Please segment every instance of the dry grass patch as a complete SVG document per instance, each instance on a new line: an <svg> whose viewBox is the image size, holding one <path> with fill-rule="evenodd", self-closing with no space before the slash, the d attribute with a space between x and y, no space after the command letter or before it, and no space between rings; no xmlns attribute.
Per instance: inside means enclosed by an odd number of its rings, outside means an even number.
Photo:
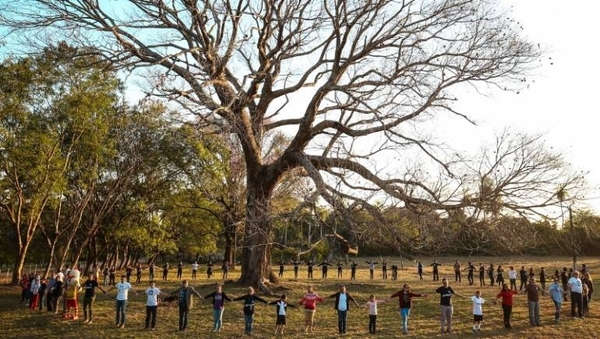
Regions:
<svg viewBox="0 0 600 339"><path fill-rule="evenodd" d="M143 330L145 314L143 290L148 286L146 282L136 287L138 295L131 295L127 308L127 326L122 330L114 326L114 305L115 292L98 296L95 306L94 324L86 325L80 321L64 321L59 317L44 311L32 311L19 304L20 292L18 288L4 286L0 288L0 315L3 325L2 338L118 338L168 338L173 337L208 338L238 338L243 336L244 326L241 302L227 303L223 318L224 322L223 332L212 334L212 312L209 302L196 303L191 313L188 331L184 333L177 332L178 311L176 306L160 306L158 312L157 331L149 332ZM411 313L408 335L401 335L397 300L390 300L379 306L378 333L374 335L368 334L368 313L366 308L350 308L347 338L426 338L439 337L439 296L433 291L441 284L431 281L431 270L428 266L434 258L420 258L426 268L425 281L419 281L416 272L415 263L404 261L398 281L382 280L380 265L378 265L375 279L370 281L365 258L355 260L360 264L356 280L350 282L350 269L344 269L344 279L337 279L336 268L330 268L327 280L320 279L321 271L315 270L313 279L306 279L306 267L301 268L298 281L294 279L291 266L287 267L280 286L273 288L276 294L287 294L291 303L296 304L310 283L321 296L329 296L337 291L339 284L345 284L349 292L363 305L372 293L380 299L386 299L405 283L410 283L415 293L429 293L429 298L417 298ZM533 267L537 274L542 265L550 275L555 268L570 267L571 258L506 257L500 258L448 257L436 259L442 263L439 275L448 277L453 288L466 298L454 297L454 332L444 338L575 338L583 336L595 338L600 331L600 309L593 300L590 307L591 317L583 320L570 318L570 304L563 308L563 321L558 325L553 324L554 309L549 297L544 297L541 304L542 327L530 328L527 318L526 300L524 296L517 296L513 314L513 331L503 329L501 304L493 304L499 288L488 286L481 288L482 296L486 301L484 308L484 322L481 333L473 334L471 330L472 319L470 298L479 287L467 285L465 273L462 283L455 283L452 265L457 258L463 265L469 260L477 265L481 262L515 266ZM333 298L318 305L315 332L308 337L319 338L337 338L337 314L333 307ZM258 303L256 308L254 338L272 338L275 327L275 307ZM303 329L303 314L302 309L288 309L287 329L284 337L293 339L306 338ZM217 280L208 281L204 275L198 274L201 278L191 283L203 296L212 291ZM245 286L229 283L224 286L224 292L233 296L240 296L246 293ZM600 258L582 258L578 263L586 263L594 276L600 269ZM176 289L180 282L172 280L167 282L158 282L157 286L164 291L170 292ZM392 263L400 266L400 258L389 258L388 270ZM270 301L276 300L277 296L261 296ZM238 272L231 272L229 278L236 280Z"/></svg>

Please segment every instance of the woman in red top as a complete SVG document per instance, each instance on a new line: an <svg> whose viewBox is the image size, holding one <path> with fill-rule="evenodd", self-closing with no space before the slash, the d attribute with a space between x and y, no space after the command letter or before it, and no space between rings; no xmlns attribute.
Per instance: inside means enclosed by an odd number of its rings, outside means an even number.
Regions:
<svg viewBox="0 0 600 339"><path fill-rule="evenodd" d="M390 298L394 298L398 297L399 303L400 312L402 319L402 333L407 335L408 331L408 319L410 315L410 311L412 304L412 299L415 297L427 297L427 294L423 294L413 293L412 292L408 284L404 284L403 289L390 296Z"/></svg>
<svg viewBox="0 0 600 339"><path fill-rule="evenodd" d="M513 301L513 296L518 294L517 291L509 289L507 284L503 284L502 289L498 294L496 298L502 298L502 307L503 311L504 325L506 329L511 329L510 320L511 315L512 311Z"/></svg>
<svg viewBox="0 0 600 339"><path fill-rule="evenodd" d="M317 302L321 302L325 301L317 293L315 293L312 286L308 286L307 291L302 298L299 303L299 304L304 306L305 312L305 332L312 332L314 319L314 314L316 310L316 306Z"/></svg>

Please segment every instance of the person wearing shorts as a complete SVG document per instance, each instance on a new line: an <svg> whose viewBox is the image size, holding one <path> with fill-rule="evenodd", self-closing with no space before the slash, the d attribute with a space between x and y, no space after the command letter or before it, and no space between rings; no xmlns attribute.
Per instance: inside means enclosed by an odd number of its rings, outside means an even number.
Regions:
<svg viewBox="0 0 600 339"><path fill-rule="evenodd" d="M305 314L305 332L308 333L313 331L314 321L314 315L316 311L316 304L325 300L316 293L315 293L312 286L308 286L307 291L302 298L299 303L299 304L304 306Z"/></svg>
<svg viewBox="0 0 600 339"><path fill-rule="evenodd" d="M283 335L284 329L286 324L287 306L295 308L295 306L287 303L287 297L284 293L279 300L268 303L271 305L276 305L277 309L276 314L277 315L276 322L276 326L275 335Z"/></svg>
<svg viewBox="0 0 600 339"><path fill-rule="evenodd" d="M481 294L479 290L475 291L475 295L471 297L471 299L473 306L473 315L474 319L473 332L480 332L481 330L481 324L483 321L483 310L482 306L485 302L485 301L481 296Z"/></svg>

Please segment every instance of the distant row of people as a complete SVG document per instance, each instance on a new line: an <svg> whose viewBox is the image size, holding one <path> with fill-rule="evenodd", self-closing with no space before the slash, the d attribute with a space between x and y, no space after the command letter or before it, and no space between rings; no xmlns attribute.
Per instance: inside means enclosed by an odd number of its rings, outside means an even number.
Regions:
<svg viewBox="0 0 600 339"><path fill-rule="evenodd" d="M317 263L312 260L306 261L295 260L290 262L282 261L278 261L279 269L278 277L283 277L285 269L285 266L289 264L293 266L294 278L298 280L299 270L301 265L306 265L307 269L307 279L314 279L314 267L321 267L321 279L327 279L328 275L329 267L334 265L327 260ZM338 260L336 265L337 271L337 278L339 279L343 278L345 265L350 267L350 280L356 280L356 274L359 264L353 261L346 265L342 260ZM381 267L381 279L388 280L388 260L382 260ZM375 275L375 267L379 262L370 260L372 261L365 261L369 269L370 279L374 279ZM392 280L397 280L399 267L393 263L390 267Z"/></svg>

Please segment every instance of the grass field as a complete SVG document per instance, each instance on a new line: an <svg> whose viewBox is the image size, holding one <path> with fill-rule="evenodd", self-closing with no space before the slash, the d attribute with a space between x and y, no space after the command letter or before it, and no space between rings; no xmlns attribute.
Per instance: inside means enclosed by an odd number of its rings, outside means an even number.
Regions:
<svg viewBox="0 0 600 339"><path fill-rule="evenodd" d="M64 321L59 316L43 311L31 311L20 303L20 288L0 286L0 317L2 324L0 337L7 338L229 338L243 337L244 330L243 305L241 301L227 304L223 318L224 324L222 333L212 333L212 312L210 304L206 301L196 302L191 313L187 332L177 332L178 310L173 306L160 306L158 312L157 331L143 331L145 314L145 296L143 292L148 286L146 271L141 284L136 286L137 295L130 294L127 310L127 326L122 329L115 327L115 290L105 295L100 292L95 304L93 324L83 324L82 311L78 321ZM402 335L397 300L390 300L380 305L377 325L378 334L368 334L368 312L366 308L351 307L348 319L348 333L343 338L426 338L439 337L439 297L434 291L441 284L431 280L431 271L427 265L432 262L433 258L420 258L426 268L425 280L419 282L414 263L404 261L404 268L400 270L398 281L382 280L379 265L374 280L370 280L365 258L355 259L360 264L356 280L350 281L350 270L345 268L343 279L337 279L336 267L329 267L329 279L321 279L321 271L316 269L312 280L306 278L306 268L302 266L298 281L294 280L291 266L287 267L281 284L273 287L276 294L287 293L290 303L297 304L309 283L315 286L315 291L325 297L337 292L339 284L345 284L350 294L362 305L367 301L370 294L374 294L380 299L386 299L401 288L402 284L409 283L415 293L428 293L428 298L416 298L409 322L409 334ZM438 258L441 263L440 277L447 277L455 291L465 297L453 297L454 307L453 333L444 335L443 338L597 338L600 331L600 309L593 299L590 308L590 317L583 319L572 319L570 315L570 304L563 305L561 324L555 325L553 321L554 308L548 296L542 298L541 307L542 327L530 327L527 316L526 299L523 295L516 296L512 319L513 329L509 331L503 328L501 305L493 303L499 288L488 286L481 288L482 296L486 301L484 308L484 322L481 333L473 334L471 330L472 318L470 298L479 287L476 276L476 286L469 286L463 273L463 283L455 283L451 267L456 259L465 265L468 260L478 266L479 262L501 264L508 270L508 265L533 267L537 274L542 265L550 275L556 268L571 267L570 258L528 257L498 258ZM339 337L337 329L337 314L333 307L333 299L329 299L319 304L315 317L315 330L311 335L303 332L303 313L301 309L289 308L285 338L332 338ZM275 323L275 307L258 303L255 309L254 338L273 338ZM190 282L202 296L214 290L214 284L222 281L214 278L222 276L220 271L209 281L201 270L198 280ZM228 282L223 289L226 293L235 297L245 294L247 287ZM175 290L179 284L172 271L170 281L157 283L157 287L169 293ZM593 276L600 267L600 258L580 258L578 264L586 263ZM400 259L390 258L388 268L393 264L400 265ZM258 294L269 301L277 300L277 296L266 296ZM230 272L229 279L236 279L239 272ZM190 270L187 266L183 278L190 278ZM596 293L593 297L598 298L600 293Z"/></svg>

